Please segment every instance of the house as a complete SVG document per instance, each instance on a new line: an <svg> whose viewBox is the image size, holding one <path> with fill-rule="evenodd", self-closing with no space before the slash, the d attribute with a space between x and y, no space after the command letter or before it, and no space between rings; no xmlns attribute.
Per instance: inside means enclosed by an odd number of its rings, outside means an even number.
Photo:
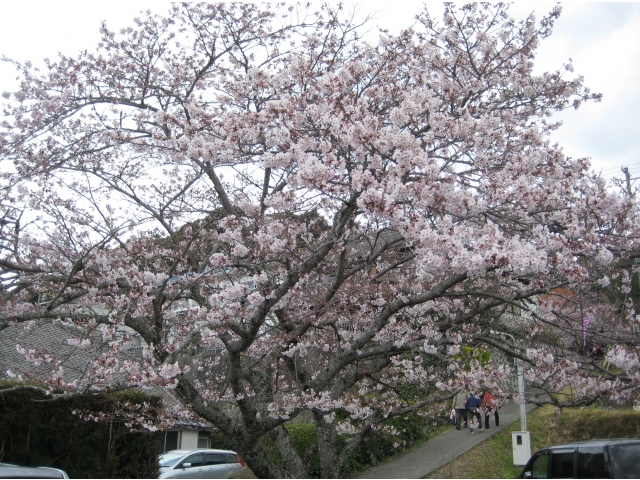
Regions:
<svg viewBox="0 0 640 480"><path fill-rule="evenodd" d="M13 325L0 331L0 379L16 381L28 384L39 385L53 374L58 375L61 386L73 382L82 389L92 358L109 345L91 338L85 331L57 320L44 323L29 322ZM211 434L216 431L215 427L203 421L178 421L164 431L163 452L174 449L207 448L211 447ZM161 397L166 408L179 405L178 401L169 390L155 386L144 389L146 393ZM130 359L140 355L141 341L139 337L132 336L123 346L121 353L123 359ZM107 386L121 384L124 375L115 375L105 382L86 386L91 391ZM127 335L131 332L122 332Z"/></svg>

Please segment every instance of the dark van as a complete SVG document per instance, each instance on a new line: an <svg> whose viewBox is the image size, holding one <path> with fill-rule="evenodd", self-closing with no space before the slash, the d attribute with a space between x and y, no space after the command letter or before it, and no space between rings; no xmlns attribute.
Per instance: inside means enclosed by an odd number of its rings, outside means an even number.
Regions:
<svg viewBox="0 0 640 480"><path fill-rule="evenodd" d="M605 439L569 443L545 448L540 450L533 455L518 478L529 479L564 478L640 478L640 439Z"/></svg>

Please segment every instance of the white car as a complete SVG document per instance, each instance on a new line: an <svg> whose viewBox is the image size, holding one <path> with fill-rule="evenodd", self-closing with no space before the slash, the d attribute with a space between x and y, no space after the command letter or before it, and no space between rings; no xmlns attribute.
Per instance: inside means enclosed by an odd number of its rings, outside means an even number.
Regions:
<svg viewBox="0 0 640 480"><path fill-rule="evenodd" d="M194 449L192 450L174 450L166 452L158 457L160 468L159 479L226 479L231 478L235 474L239 475L242 471L244 465L235 452L226 450L210 449Z"/></svg>
<svg viewBox="0 0 640 480"><path fill-rule="evenodd" d="M64 471L59 469L48 467L26 467L10 464L0 463L0 479L6 479L4 478L13 479L23 478L36 479L69 479L68 474Z"/></svg>

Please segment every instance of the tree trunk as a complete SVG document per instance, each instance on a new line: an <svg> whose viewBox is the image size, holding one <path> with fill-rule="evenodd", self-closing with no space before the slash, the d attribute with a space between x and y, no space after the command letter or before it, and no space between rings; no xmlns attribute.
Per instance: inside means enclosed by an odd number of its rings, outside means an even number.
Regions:
<svg viewBox="0 0 640 480"><path fill-rule="evenodd" d="M292 438L283 426L280 426L270 432L270 436L275 442L283 460L285 468L293 478L308 478L309 476L307 469L303 463L296 449Z"/></svg>
<svg viewBox="0 0 640 480"><path fill-rule="evenodd" d="M242 436L238 436L235 440L229 437L235 450L256 476L258 478L291 478L291 473L270 461L266 453L255 438L250 440L245 438L242 442L236 441Z"/></svg>
<svg viewBox="0 0 640 480"><path fill-rule="evenodd" d="M341 466L339 462L336 445L336 434L333 422L327 422L324 416L321 412L313 411L314 420L317 430L318 445L321 473L321 478L341 478Z"/></svg>

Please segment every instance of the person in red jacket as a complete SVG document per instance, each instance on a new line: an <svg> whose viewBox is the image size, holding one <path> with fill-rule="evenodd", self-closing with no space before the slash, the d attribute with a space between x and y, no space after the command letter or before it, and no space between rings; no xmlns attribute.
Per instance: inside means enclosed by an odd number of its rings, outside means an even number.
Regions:
<svg viewBox="0 0 640 480"><path fill-rule="evenodd" d="M487 390L482 398L482 403L481 407L484 412L485 428L489 429L489 414L494 411L495 425L499 427L499 413L498 415L499 402L498 398L491 393L491 392Z"/></svg>

